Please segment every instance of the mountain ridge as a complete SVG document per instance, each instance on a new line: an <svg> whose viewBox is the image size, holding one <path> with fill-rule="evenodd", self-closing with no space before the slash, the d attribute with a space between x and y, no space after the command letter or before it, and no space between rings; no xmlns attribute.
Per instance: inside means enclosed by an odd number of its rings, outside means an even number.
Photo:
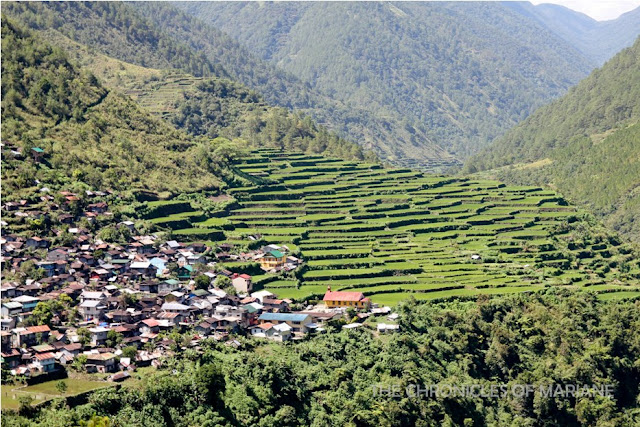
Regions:
<svg viewBox="0 0 640 427"><path fill-rule="evenodd" d="M604 21L598 21L582 13L573 10L561 5L551 4L545 4L533 5L527 2L504 2L506 6L537 21L575 47L587 57L594 61L595 65L600 66L624 48L631 46L640 33L640 7L625 13L616 19Z"/></svg>

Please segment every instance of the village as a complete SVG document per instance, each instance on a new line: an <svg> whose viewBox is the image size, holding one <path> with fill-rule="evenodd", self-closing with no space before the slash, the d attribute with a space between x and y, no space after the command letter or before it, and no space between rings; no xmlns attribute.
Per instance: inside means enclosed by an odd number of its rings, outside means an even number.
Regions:
<svg viewBox="0 0 640 427"><path fill-rule="evenodd" d="M121 221L114 226L130 237L126 243L107 243L86 229L76 226L78 218L93 219L110 215L106 201L86 204L86 210L78 214L62 213L56 217L70 236L63 245L54 245L55 239L4 233L7 225L3 220L2 251L2 284L1 327L3 372L22 378L59 373L70 367L81 372L111 374L110 379L118 381L129 378L129 372L139 367L160 365L163 358L188 347L196 348L202 339L211 339L237 346L236 337L243 336L282 342L302 339L311 334L324 333L333 321L345 329L357 328L370 316L388 316L391 323L377 323L378 333L394 332L399 327L392 322L398 317L387 307L379 308L360 292L327 291L322 301L306 305L285 299L266 289L256 289L251 275L222 268L223 261L243 261L257 263L266 274L280 274L295 271L304 261L292 255L286 245L269 244L248 252L235 253L228 243L216 246L159 239L155 234L139 235L134 221ZM3 205L4 215L37 217L43 213L30 211L26 201ZM77 194L60 192L67 202L75 201ZM106 193L90 193L90 197L101 197Z"/></svg>

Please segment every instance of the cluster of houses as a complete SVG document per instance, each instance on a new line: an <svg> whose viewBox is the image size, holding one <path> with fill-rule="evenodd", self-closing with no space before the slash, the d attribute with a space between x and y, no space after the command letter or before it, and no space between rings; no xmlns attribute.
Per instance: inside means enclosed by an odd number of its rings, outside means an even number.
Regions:
<svg viewBox="0 0 640 427"><path fill-rule="evenodd" d="M111 373L159 363L161 359L175 351L177 344L167 337L176 331L189 335L189 345L195 345L205 337L227 342L234 333L279 341L293 340L325 330L326 323L343 318L348 308L357 309L362 319L370 315L390 313L375 307L361 292L339 292L328 290L321 305L297 312L292 301L279 298L268 290L254 291L251 275L216 269L216 261L257 261L265 271L278 272L296 268L301 260L290 255L287 246L268 245L250 253L232 254L229 244L214 248L201 244L158 240L155 235L137 235L134 222L124 221L116 225L128 229L132 238L125 244L107 243L71 223L68 231L74 239L64 246L54 246L49 238L2 234L1 334L3 367L15 375L30 375L63 369L80 357L85 371ZM88 206L89 211L101 215L108 214L108 205L102 201ZM37 277L24 277L22 268L29 260L38 272ZM218 276L227 276L233 288L219 289ZM55 307L44 324L40 324L42 307ZM11 211L15 204L2 207ZM131 357L131 347L135 348L135 357ZM71 192L63 197L75 197ZM4 280L7 275L16 280ZM114 378L126 378L125 374Z"/></svg>

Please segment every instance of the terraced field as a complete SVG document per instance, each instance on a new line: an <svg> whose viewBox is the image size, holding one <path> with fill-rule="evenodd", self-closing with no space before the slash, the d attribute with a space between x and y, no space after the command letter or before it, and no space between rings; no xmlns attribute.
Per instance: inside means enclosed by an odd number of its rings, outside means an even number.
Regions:
<svg viewBox="0 0 640 427"><path fill-rule="evenodd" d="M236 243L246 241L249 235L261 234L266 242L291 245L306 262L296 280L263 281L281 297L300 299L322 296L329 285L334 290L360 290L379 303L394 303L411 295L423 299L457 296L531 291L553 285L590 287L597 292L635 292L640 276L638 260L629 246L584 220L584 216L554 192L537 187L507 187L502 183L431 175L406 169L386 169L376 164L363 164L300 154L261 150L238 166L240 171L261 181L262 185L230 189L229 194L239 202L222 217L208 218L183 206L164 217L155 217L152 222L173 228L179 237Z"/></svg>

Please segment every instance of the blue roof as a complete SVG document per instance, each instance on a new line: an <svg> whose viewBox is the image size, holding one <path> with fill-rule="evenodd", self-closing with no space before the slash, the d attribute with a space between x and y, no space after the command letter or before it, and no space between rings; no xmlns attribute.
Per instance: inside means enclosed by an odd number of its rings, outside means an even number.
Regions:
<svg viewBox="0 0 640 427"><path fill-rule="evenodd" d="M279 321L284 322L288 321L295 322L301 322L310 316L306 314L282 313L264 313L260 315L259 320L270 321Z"/></svg>

